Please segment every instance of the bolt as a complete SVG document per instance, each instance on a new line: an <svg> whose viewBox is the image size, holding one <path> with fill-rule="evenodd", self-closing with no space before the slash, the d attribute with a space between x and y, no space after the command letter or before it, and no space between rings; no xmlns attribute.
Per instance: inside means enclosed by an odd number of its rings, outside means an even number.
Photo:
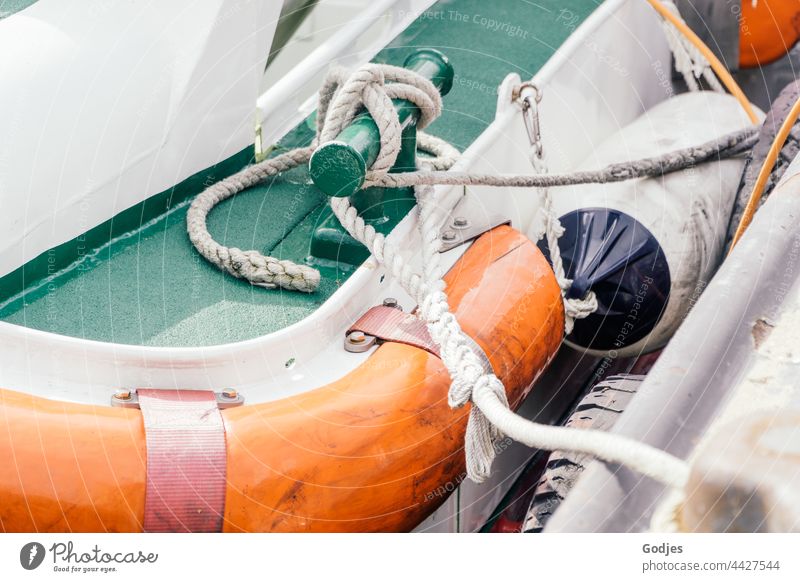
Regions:
<svg viewBox="0 0 800 582"><path fill-rule="evenodd" d="M393 308L398 308L398 300L392 297L388 297L383 300L383 306Z"/></svg>
<svg viewBox="0 0 800 582"><path fill-rule="evenodd" d="M469 227L469 222L467 218L463 217L456 217L453 221L453 226L456 228L462 229L467 227L468 225Z"/></svg>
<svg viewBox="0 0 800 582"><path fill-rule="evenodd" d="M237 399L238 395L237 391L234 389L226 389L221 392L221 393L224 398L228 399L233 400Z"/></svg>
<svg viewBox="0 0 800 582"><path fill-rule="evenodd" d="M442 240L449 242L454 241L456 238L456 233L451 230L446 230L442 235Z"/></svg>
<svg viewBox="0 0 800 582"><path fill-rule="evenodd" d="M114 397L115 399L124 401L131 400L132 395L130 390L126 389L120 389L115 392Z"/></svg>
<svg viewBox="0 0 800 582"><path fill-rule="evenodd" d="M353 331L348 335L348 339L351 343L358 344L365 342L366 338L365 334L360 331Z"/></svg>

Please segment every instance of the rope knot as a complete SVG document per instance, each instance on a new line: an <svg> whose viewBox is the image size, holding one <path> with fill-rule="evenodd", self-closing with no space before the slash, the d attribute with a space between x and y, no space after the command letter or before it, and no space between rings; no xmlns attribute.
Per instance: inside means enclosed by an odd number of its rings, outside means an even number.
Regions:
<svg viewBox="0 0 800 582"><path fill-rule="evenodd" d="M583 319L594 313L598 308L598 301L595 293L590 289L583 298L564 298L565 318L565 334L569 335L574 328L575 320Z"/></svg>
<svg viewBox="0 0 800 582"><path fill-rule="evenodd" d="M369 63L347 75L341 68L332 70L319 94L318 111L318 143L325 143L334 139L355 117L363 107L368 111L378 127L380 138L380 149L377 157L367 172L365 187L386 176L395 163L401 149L402 128L392 100L401 99L409 101L418 107L421 116L416 126L422 130L441 114L442 106L440 93L430 81L410 70L389 65L380 65Z"/></svg>
<svg viewBox="0 0 800 582"><path fill-rule="evenodd" d="M187 215L187 229L191 242L206 259L228 273L258 286L269 288L278 287L305 292L314 292L321 281L319 271L307 266L266 256L256 250L244 251L223 246L213 239L207 228L207 215L216 205L248 188L308 161L315 148L321 143L331 141L365 108L376 122L380 136L380 149L377 158L367 172L364 188L386 176L394 165L401 150L402 128L392 100L399 99L410 101L420 109L420 117L416 127L423 129L441 114L442 105L440 93L431 82L413 71L389 65L369 63L351 72L336 66L328 73L319 91L317 117L317 134L310 147L298 148L248 167L208 188L193 201ZM332 206L345 227L382 259L384 238L362 220L346 201L340 203L341 214L332 200ZM449 144L419 132L419 147L439 157L429 161L435 168L447 168L455 162L458 152ZM422 288L424 284L410 270L402 268L400 262L393 262L393 271L400 281Z"/></svg>

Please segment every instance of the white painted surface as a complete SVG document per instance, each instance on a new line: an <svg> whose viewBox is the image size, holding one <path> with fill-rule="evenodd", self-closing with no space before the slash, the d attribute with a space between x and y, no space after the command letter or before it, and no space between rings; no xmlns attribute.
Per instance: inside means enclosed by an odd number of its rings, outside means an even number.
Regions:
<svg viewBox="0 0 800 582"><path fill-rule="evenodd" d="M27 9L0 21L0 205L0 277L50 248L71 239L133 205L238 152L253 142L254 103L282 2L228 0L145 2L98 0L40 0Z"/></svg>

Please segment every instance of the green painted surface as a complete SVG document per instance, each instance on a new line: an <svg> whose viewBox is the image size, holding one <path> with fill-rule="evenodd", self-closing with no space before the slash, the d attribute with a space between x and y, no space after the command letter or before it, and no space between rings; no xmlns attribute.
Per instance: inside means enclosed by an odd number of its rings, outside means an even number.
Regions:
<svg viewBox="0 0 800 582"><path fill-rule="evenodd" d="M0 20L12 15L34 4L38 0L0 0Z"/></svg>
<svg viewBox="0 0 800 582"><path fill-rule="evenodd" d="M245 164L250 156L248 150L126 211L76 239L47 252L0 280L0 318L9 322L78 337L125 343L171 346L209 345L252 338L283 328L309 315L353 272L351 266L328 263L319 266L324 276L320 290L311 295L255 287L226 275L207 264L192 248L185 233L185 214L189 201L209 179L228 175ZM445 101L445 111L428 130L464 150L493 121L497 85L512 71L529 78L546 61L580 21L598 5L595 0L508 0L490 3L476 0L439 1L376 57L377 62L401 64L414 49L428 47L439 49L449 57L455 70L455 82ZM254 249L300 262L308 256L311 235L325 211L326 197L311 184L305 169L297 169L267 184L253 188L216 208L208 219L211 233L225 244ZM312 130L303 123L281 141L275 152L309 142Z"/></svg>

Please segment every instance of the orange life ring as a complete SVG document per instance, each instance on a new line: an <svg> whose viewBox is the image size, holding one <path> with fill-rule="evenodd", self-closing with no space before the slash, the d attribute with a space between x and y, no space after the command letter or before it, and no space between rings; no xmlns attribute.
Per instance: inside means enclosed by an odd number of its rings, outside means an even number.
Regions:
<svg viewBox="0 0 800 582"><path fill-rule="evenodd" d="M754 7L752 0L742 0L739 39L739 65L743 68L765 65L782 57L794 46L800 37L800 0L758 0Z"/></svg>
<svg viewBox="0 0 800 582"><path fill-rule="evenodd" d="M227 483L224 519L225 531L399 531L412 529L444 500L431 493L444 484L456 481L464 470L463 440L468 410L451 410L447 404L448 374L439 358L419 348L397 343L384 343L357 369L330 385L278 401L223 410L227 444ZM5 531L72 532L141 532L145 506L146 450L142 418L139 410L86 405L49 400L9 390L0 390L0 507L0 528ZM451 306L464 330L485 350L497 374L505 383L510 402L516 407L562 343L564 317L560 289L545 258L525 236L503 225L480 237L450 271L446 278Z"/></svg>

